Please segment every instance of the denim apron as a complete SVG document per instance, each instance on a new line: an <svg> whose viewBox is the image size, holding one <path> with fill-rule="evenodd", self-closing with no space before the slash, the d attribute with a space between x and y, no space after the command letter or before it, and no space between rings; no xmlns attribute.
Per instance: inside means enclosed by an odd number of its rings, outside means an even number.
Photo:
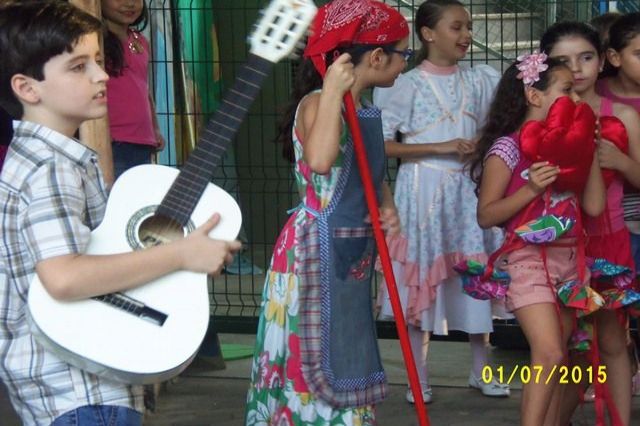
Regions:
<svg viewBox="0 0 640 426"><path fill-rule="evenodd" d="M352 141L349 136L345 149L343 166L329 205L319 212L307 211L311 218L301 231L298 249L300 261L300 317L301 364L305 381L315 396L338 408L356 407L378 403L384 399L386 392L386 379L381 363L375 329L371 283L377 253L371 225L363 221L368 213L363 187L357 165ZM380 201L380 189L385 175L385 158L380 111L374 107L367 107L357 112L374 184Z"/></svg>

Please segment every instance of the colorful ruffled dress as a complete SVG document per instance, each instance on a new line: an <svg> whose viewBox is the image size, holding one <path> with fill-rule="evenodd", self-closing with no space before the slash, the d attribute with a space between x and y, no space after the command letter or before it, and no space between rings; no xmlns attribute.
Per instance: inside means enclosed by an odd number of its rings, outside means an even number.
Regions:
<svg viewBox="0 0 640 426"><path fill-rule="evenodd" d="M591 263L593 274L592 287L600 292L605 300L604 309L617 309L637 303L640 299L637 286L635 266L631 251L630 234L624 222L623 199L624 178L616 173L607 188L606 210L599 216L595 218L585 218L585 228L589 237L586 249L587 256L593 259ZM613 102L606 98L601 98L600 117L613 116Z"/></svg>
<svg viewBox="0 0 640 426"><path fill-rule="evenodd" d="M407 322L437 334L447 334L449 329L475 333L492 332L492 305L490 301L473 299L462 292L460 276L453 270L453 266L464 259L473 259L486 263L487 255L499 247L503 239L502 231L497 228L483 230L478 226L476 216L477 197L474 192L475 186L455 154L414 159L403 159L398 171L394 192L402 227L402 234L388 242L396 279ZM439 67L425 60L417 67L400 76L392 88L375 88L373 101L382 111L384 137L388 141L394 139L397 132L401 133L405 144L437 143L458 138L474 139L484 124L495 89L500 77L499 73L488 66L469 67L465 65ZM394 318L384 283L379 289L382 318Z"/></svg>
<svg viewBox="0 0 640 426"><path fill-rule="evenodd" d="M294 132L293 139L296 160L294 171L301 202L284 227L274 247L274 252L265 281L246 411L246 425L375 425L374 405L383 400L386 394L386 380L377 346L371 288L376 252L371 226L365 223L367 209L360 177L356 166L351 138L345 129L340 142L340 153L330 172L325 175L313 173L303 158L303 143ZM379 109L368 107L357 111L374 183L379 190L385 176L385 158Z"/></svg>

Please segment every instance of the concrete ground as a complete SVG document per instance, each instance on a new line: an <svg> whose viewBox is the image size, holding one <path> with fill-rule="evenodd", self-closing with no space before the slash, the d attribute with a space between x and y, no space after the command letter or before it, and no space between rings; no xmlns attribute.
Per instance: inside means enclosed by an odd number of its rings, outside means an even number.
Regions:
<svg viewBox="0 0 640 426"><path fill-rule="evenodd" d="M244 418L244 404L250 371L250 358L226 363L226 370L213 370L202 362L196 362L175 383L169 384L160 397L157 411L148 417L148 426L197 426L212 425L221 426L242 425ZM471 359L468 343L438 341L431 344L429 362L435 401L427 406L431 426L457 426L461 425L496 426L513 426L519 424L519 409L522 384L518 379L512 382L512 396L508 398L487 398L478 391L467 386ZM377 407L378 424L386 426L408 426L417 424L415 408L405 401L407 381L398 340L380 340L381 353L391 386L388 399ZM513 371L514 366L527 365L528 351L504 350L493 348L490 354L490 362L495 367L503 366L505 373ZM573 420L574 426L589 426L595 424L593 404L585 404L577 410ZM222 343L242 343L252 346L255 336L221 334L220 339ZM640 397L635 397L631 424L640 424Z"/></svg>
<svg viewBox="0 0 640 426"><path fill-rule="evenodd" d="M146 417L145 424L151 426L203 426L208 425L223 426L242 425L244 417L244 404L250 371L251 359L246 359L226 362L226 370L216 370L199 359L178 378L167 384L159 397L156 411ZM480 392L467 386L471 358L468 343L438 341L431 344L429 362L434 393L434 402L426 406L432 426L445 426L472 425L513 426L519 424L520 381L515 378L512 384L512 396L508 398L490 398L482 396ZM398 340L380 340L381 352L390 383L389 398L377 408L378 424L394 426L417 425L415 409L405 401L406 377ZM495 348L490 352L490 362L495 367L503 366L505 374L517 366L526 365L528 355L526 351L503 350ZM589 426L595 424L592 404L585 404L578 409L574 418L573 426ZM19 425L7 402L5 394L0 394L0 424L4 426ZM220 339L222 343L235 343L253 345L254 336L221 334ZM633 405L632 424L640 424L640 397L635 397Z"/></svg>

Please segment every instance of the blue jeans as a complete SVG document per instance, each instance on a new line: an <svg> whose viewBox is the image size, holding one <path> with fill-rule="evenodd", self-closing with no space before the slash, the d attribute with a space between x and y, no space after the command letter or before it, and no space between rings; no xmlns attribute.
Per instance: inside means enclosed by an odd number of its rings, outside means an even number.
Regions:
<svg viewBox="0 0 640 426"><path fill-rule="evenodd" d="M129 143L127 142L113 141L112 145L112 149L114 169L114 175L116 179L128 169L138 165L147 164L151 164L151 156L155 149L154 146Z"/></svg>
<svg viewBox="0 0 640 426"><path fill-rule="evenodd" d="M51 426L142 426L142 414L130 408L120 406L102 405L86 405L65 413L54 421Z"/></svg>

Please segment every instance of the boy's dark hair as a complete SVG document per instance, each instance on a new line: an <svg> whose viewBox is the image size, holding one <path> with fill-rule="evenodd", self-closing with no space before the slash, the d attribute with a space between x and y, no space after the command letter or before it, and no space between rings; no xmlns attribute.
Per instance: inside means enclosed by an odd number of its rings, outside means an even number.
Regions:
<svg viewBox="0 0 640 426"><path fill-rule="evenodd" d="M303 58L295 71L294 83L290 101L283 107L283 114L278 126L278 133L274 142L282 143L282 151L283 157L291 162L295 162L295 156L292 138L295 114L299 103L307 94L322 87L323 81L321 76L315 68L313 62L308 58ZM333 62L334 58L344 53L350 54L352 63L356 65L360 62L363 56L366 52L380 48L387 52L394 48L397 42L385 45L371 44L356 44L338 48L331 52L327 53L325 58L327 67Z"/></svg>
<svg viewBox="0 0 640 426"><path fill-rule="evenodd" d="M640 11L623 15L616 20L611 26L609 30L609 47L619 52L629 45L631 40L640 34Z"/></svg>
<svg viewBox="0 0 640 426"><path fill-rule="evenodd" d="M110 77L115 77L121 75L123 69L126 65L124 61L124 51L122 45L122 43L115 33L109 30L107 25L104 25L104 41L105 63L105 68ZM143 1L143 7L140 16L133 22L132 26L134 30L139 32L145 29L148 23L149 15L146 1Z"/></svg>
<svg viewBox="0 0 640 426"><path fill-rule="evenodd" d="M415 32L418 36L421 43L421 47L416 57L418 63L427 58L427 41L423 39L421 32L422 27L433 29L441 19L444 12L448 7L455 6L466 7L463 3L457 0L427 0L420 5L416 13L414 26Z"/></svg>
<svg viewBox="0 0 640 426"><path fill-rule="evenodd" d="M478 192L481 181L484 161L486 154L496 139L509 135L516 131L524 122L528 107L523 80L516 76L521 72L517 68L518 62L514 62L504 73L497 87L495 96L491 104L487 119L487 123L483 129L474 153L469 162L469 166L471 178L476 184L476 194ZM545 61L549 68L539 74L540 79L531 86L544 92L552 82L553 71L566 65L558 59L550 58Z"/></svg>
<svg viewBox="0 0 640 426"><path fill-rule="evenodd" d="M28 0L24 1L9 1L0 5L0 76L0 105L15 118L21 118L24 109L11 90L11 78L17 74L23 74L40 81L44 79L44 66L51 58L66 52L71 52L78 41L84 35L101 31L102 25L100 20L64 1L54 0Z"/></svg>

